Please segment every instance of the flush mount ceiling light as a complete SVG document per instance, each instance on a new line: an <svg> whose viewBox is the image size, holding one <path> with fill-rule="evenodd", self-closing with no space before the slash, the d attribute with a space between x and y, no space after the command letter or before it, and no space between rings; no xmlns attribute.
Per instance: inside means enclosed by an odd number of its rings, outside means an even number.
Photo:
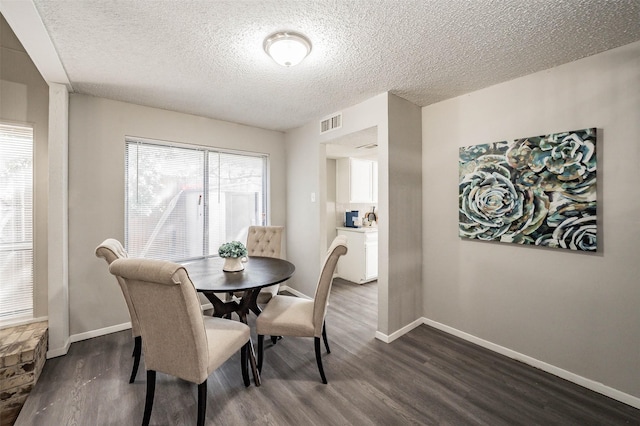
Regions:
<svg viewBox="0 0 640 426"><path fill-rule="evenodd" d="M287 32L278 32L271 35L264 40L264 49L267 54L273 58L275 62L283 66L289 67L294 66L301 62L311 51L311 42L304 36L298 33L286 31Z"/></svg>

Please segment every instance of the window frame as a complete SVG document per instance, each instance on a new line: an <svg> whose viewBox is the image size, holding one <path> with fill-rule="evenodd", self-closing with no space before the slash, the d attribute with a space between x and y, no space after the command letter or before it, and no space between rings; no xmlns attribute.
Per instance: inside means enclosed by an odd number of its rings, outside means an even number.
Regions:
<svg viewBox="0 0 640 426"><path fill-rule="evenodd" d="M210 155L222 154L237 155L245 157L254 157L262 160L262 182L261 186L262 192L262 216L259 220L261 224L265 225L269 223L270 193L270 154L258 152L216 147L212 145L204 145L155 139L126 135L124 151L124 172L125 176L124 189L125 194L124 199L124 216L125 249L129 251L129 223L128 170L127 158L128 146L136 144L150 146L156 146L164 148L175 148L191 150L195 152L203 152L203 189L204 217L203 232L204 236L209 235L210 198L209 194L211 186L209 181L210 173L209 167L210 161ZM210 242L209 238L205 237L203 241L202 255L171 260L177 262L181 262L209 256L217 256L217 250L214 254L208 255Z"/></svg>

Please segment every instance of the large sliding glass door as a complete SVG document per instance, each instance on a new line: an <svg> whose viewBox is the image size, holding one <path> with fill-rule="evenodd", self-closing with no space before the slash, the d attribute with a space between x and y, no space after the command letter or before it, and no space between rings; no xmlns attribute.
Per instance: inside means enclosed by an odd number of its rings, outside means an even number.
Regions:
<svg viewBox="0 0 640 426"><path fill-rule="evenodd" d="M207 255L215 255L219 246L225 242L233 240L245 240L248 226L266 224L266 203L267 159L265 155L223 152L197 147L174 146L147 141L128 139L126 146L126 244L129 255L177 261Z"/></svg>

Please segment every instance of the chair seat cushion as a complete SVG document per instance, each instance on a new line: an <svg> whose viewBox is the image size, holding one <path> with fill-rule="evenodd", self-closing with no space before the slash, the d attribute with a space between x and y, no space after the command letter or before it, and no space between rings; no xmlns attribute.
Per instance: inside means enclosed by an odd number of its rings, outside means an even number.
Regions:
<svg viewBox="0 0 640 426"><path fill-rule="evenodd" d="M271 299L277 295L280 285L274 285L262 288L259 293L257 299L257 305L266 305Z"/></svg>
<svg viewBox="0 0 640 426"><path fill-rule="evenodd" d="M314 301L312 300L289 296L279 295L275 295L269 302L265 308L256 320L256 332L261 335L310 337L314 337L313 311L314 305Z"/></svg>
<svg viewBox="0 0 640 426"><path fill-rule="evenodd" d="M249 341L250 331L248 326L242 322L214 317L204 317L204 321L209 355L208 372L210 374L241 348L245 344Z"/></svg>

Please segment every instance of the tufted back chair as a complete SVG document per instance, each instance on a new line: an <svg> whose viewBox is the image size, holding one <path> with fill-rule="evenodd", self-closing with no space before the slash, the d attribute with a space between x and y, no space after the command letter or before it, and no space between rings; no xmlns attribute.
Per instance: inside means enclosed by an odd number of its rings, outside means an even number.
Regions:
<svg viewBox="0 0 640 426"><path fill-rule="evenodd" d="M246 245L249 256L254 256L280 258L282 249L282 235L284 230L284 226L250 226L248 232Z"/></svg>
<svg viewBox="0 0 640 426"><path fill-rule="evenodd" d="M269 257L276 258L282 258L282 246L284 226L250 226L248 232L246 245L249 256ZM256 303L264 305L269 302L269 300L277 294L279 289L279 284L278 284L261 289Z"/></svg>

